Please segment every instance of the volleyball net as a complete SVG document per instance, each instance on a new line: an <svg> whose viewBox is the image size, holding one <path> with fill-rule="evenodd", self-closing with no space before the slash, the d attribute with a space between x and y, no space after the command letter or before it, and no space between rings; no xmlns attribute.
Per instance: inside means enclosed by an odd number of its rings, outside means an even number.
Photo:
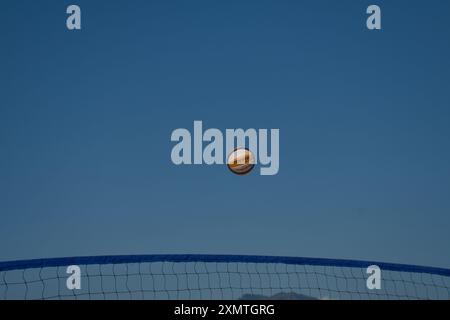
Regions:
<svg viewBox="0 0 450 320"><path fill-rule="evenodd" d="M213 300L271 300L338 299L352 300L358 299L450 299L450 270L437 268L363 261L285 257L213 255L141 255L137 256L115 256L81 257L4 262L0 262L0 299L10 300L15 299L113 299L200 300L204 299ZM367 285L369 276L367 268L374 265L380 268L380 289L374 289ZM78 281L80 286L75 289L71 286ZM74 272L71 266L75 266L78 271Z"/></svg>

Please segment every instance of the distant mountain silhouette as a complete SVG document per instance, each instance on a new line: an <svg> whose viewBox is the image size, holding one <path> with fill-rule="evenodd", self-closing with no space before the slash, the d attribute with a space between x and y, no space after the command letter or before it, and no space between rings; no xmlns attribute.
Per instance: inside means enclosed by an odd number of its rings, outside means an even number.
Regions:
<svg viewBox="0 0 450 320"><path fill-rule="evenodd" d="M287 293L282 292L276 294L272 296L268 296L253 294L245 294L240 297L239 300L317 300L316 298L301 294L293 292Z"/></svg>

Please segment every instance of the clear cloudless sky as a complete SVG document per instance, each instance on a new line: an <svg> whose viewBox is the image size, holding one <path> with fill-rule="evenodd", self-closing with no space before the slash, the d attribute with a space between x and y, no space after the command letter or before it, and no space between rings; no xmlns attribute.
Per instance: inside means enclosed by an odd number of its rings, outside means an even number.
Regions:
<svg viewBox="0 0 450 320"><path fill-rule="evenodd" d="M450 1L373 1L221 0L169 1L5 0L0 3L0 260L81 255L191 253L283 255L376 260L450 267L450 40ZM202 120L205 128L280 128L280 170L277 176L260 176L256 170L247 177L234 176L223 166L174 166L171 161L171 132L178 127L192 130L193 120ZM66 7L77 3L82 9L82 31L66 30ZM370 31L366 29L367 6L376 3L382 8L382 31Z"/></svg>

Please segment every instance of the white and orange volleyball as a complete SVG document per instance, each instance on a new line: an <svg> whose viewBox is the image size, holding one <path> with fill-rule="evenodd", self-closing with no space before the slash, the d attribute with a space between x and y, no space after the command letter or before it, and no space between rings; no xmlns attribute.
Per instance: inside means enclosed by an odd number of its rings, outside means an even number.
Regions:
<svg viewBox="0 0 450 320"><path fill-rule="evenodd" d="M254 168L255 164L255 158L253 154L249 149L243 148L238 148L229 154L227 161L227 165L230 170L234 173L238 175L243 175L247 174Z"/></svg>

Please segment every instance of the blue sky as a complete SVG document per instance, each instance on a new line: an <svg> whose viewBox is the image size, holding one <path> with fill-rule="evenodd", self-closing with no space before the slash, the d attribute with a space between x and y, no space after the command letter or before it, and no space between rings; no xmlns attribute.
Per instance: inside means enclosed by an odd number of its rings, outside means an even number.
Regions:
<svg viewBox="0 0 450 320"><path fill-rule="evenodd" d="M369 32L365 26L367 1L102 1L36 1L10 0L2 2L0 19L0 260L80 255L154 253L209 253L282 255L364 259L450 267L450 149L450 49L448 15L450 7L449 1L375 1L382 8L382 31ZM202 120L205 128L280 128L280 173L275 176L234 176L223 166L174 166L170 159L172 131L177 128L192 128L194 120ZM82 8L82 31L70 32L65 27L67 5L75 3Z"/></svg>

